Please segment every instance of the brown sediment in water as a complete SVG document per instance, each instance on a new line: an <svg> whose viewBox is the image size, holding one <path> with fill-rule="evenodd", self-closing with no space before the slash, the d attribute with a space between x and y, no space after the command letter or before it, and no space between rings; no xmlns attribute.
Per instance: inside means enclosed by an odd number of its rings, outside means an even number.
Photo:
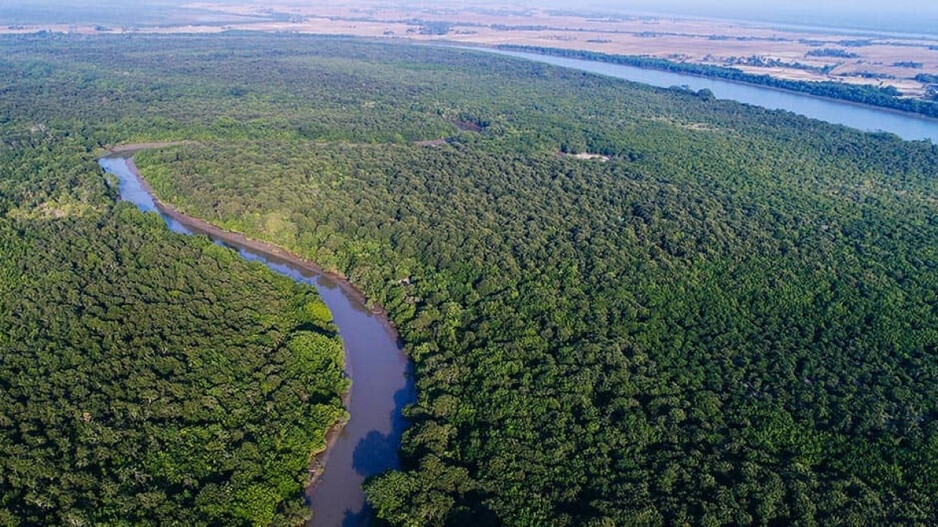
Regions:
<svg viewBox="0 0 938 527"><path fill-rule="evenodd" d="M271 243L249 238L245 234L223 229L199 218L181 212L161 200L154 192L151 186L141 174L133 159L134 153L145 150L191 144L195 143L191 141L179 141L175 142L156 142L128 144L106 148L107 157L125 157L129 169L139 181L144 190L150 195L159 211L194 232L237 246L245 247L251 251L289 264L294 267L326 278L334 283L348 296L360 304L379 319L400 344L400 337L395 327L390 321L386 310L378 304L369 302L367 296L340 273L325 270L315 262L305 258ZM325 447L312 453L309 470L310 478L306 490L307 496L319 483L331 450L348 422L348 418L343 418L328 428L325 435ZM352 387L341 396L343 406L348 409Z"/></svg>

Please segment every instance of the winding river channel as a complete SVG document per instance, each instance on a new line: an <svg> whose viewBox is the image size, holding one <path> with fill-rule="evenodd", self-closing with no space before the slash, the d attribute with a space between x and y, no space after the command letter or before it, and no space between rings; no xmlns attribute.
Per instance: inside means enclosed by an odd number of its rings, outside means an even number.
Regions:
<svg viewBox="0 0 938 527"><path fill-rule="evenodd" d="M377 313L367 308L362 295L345 281L325 274L314 265L267 244L253 242L240 235L222 231L194 218L188 218L157 202L151 194L148 186L138 177L131 156L134 149L102 158L98 162L106 172L118 178L120 199L133 203L142 211L159 213L173 232L190 235L207 235L214 243L231 248L247 260L260 262L275 272L315 287L331 311L346 350L346 372L353 382L347 401L350 420L332 439L333 443L317 462L325 467L307 492L314 514L312 524L318 526L350 526L368 524L371 516L365 505L361 485L365 478L400 466L397 452L405 423L401 409L416 398L408 360L402 351L400 340L383 313Z"/></svg>
<svg viewBox="0 0 938 527"><path fill-rule="evenodd" d="M120 179L120 199L133 203L142 210L159 213L173 232L190 235L206 235L216 243L233 249L245 259L262 263L274 271L315 287L332 312L346 351L346 370L353 383L347 402L350 418L318 461L324 468L308 491L308 496L315 515L311 523L317 526L351 526L369 524L371 516L364 501L361 485L365 478L399 466L397 451L405 424L401 409L416 398L409 362L402 351L399 339L384 314L367 309L363 296L348 282L324 273L314 264L273 246L220 230L200 220L182 215L154 199L148 186L138 176L132 160L133 152L144 147L131 147L99 159L102 169ZM480 48L462 48L526 59L662 87L683 86L696 90L709 89L718 97L773 109L782 109L817 119L867 131L886 131L910 140L928 139L938 144L938 121L912 115L760 87L687 75L584 60Z"/></svg>

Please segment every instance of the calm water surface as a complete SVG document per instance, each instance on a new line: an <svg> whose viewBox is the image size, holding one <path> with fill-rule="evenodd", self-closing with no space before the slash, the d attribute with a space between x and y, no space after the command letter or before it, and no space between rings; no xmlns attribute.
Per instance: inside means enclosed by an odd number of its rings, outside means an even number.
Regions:
<svg viewBox="0 0 938 527"><path fill-rule="evenodd" d="M357 299L329 278L296 266L277 257L214 238L214 242L234 250L247 260L261 262L273 271L314 286L332 312L346 351L346 371L353 383L349 398L350 420L325 458L325 470L318 484L308 495L315 514L311 526L351 526L369 524L372 515L365 505L361 485L365 478L400 466L397 451L406 422L401 415L403 407L415 400L415 391L409 370L410 366L397 337L382 317L372 313ZM159 213L173 232L185 234L207 234L192 226L185 225L159 211L153 199L127 165L127 160L121 157L99 159L102 169L118 178L120 198L134 204L143 211Z"/></svg>
<svg viewBox="0 0 938 527"><path fill-rule="evenodd" d="M470 47L459 48L520 58L661 87L685 86L693 90L710 89L718 99L727 99L771 109L785 110L812 118L861 130L874 132L883 131L895 134L903 139L914 140L929 139L938 145L938 120L897 112L767 88L690 75L587 60L559 57L530 53Z"/></svg>

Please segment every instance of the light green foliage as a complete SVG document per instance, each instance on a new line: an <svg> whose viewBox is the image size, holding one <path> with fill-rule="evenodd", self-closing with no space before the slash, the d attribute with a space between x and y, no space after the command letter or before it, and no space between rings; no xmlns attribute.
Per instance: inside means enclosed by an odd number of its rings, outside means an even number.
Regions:
<svg viewBox="0 0 938 527"><path fill-rule="evenodd" d="M301 320L306 321L318 326L327 327L331 325L333 320L331 312L322 300L317 300L304 304L300 316Z"/></svg>

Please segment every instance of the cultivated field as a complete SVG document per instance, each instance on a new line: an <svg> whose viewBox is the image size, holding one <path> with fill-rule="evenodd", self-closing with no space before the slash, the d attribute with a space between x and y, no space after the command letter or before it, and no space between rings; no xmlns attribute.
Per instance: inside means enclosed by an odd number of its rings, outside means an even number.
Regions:
<svg viewBox="0 0 938 527"><path fill-rule="evenodd" d="M25 33L43 30L84 33L123 32L197 33L248 30L407 39L417 41L445 41L489 46L509 44L565 48L617 54L653 56L677 61L735 67L750 73L760 73L788 79L815 81L831 80L851 83L894 86L908 96L925 96L929 87L922 74L938 75L938 41L922 37L810 31L785 30L754 23L647 16L611 16L606 14L564 12L539 9L510 9L481 3L471 7L446 7L446 2L437 3L438 7L385 7L388 2L330 1L303 4L286 0L229 5L222 3L191 3L180 7L179 19L190 13L189 23L108 27L89 25L12 25L0 28L0 32Z"/></svg>

